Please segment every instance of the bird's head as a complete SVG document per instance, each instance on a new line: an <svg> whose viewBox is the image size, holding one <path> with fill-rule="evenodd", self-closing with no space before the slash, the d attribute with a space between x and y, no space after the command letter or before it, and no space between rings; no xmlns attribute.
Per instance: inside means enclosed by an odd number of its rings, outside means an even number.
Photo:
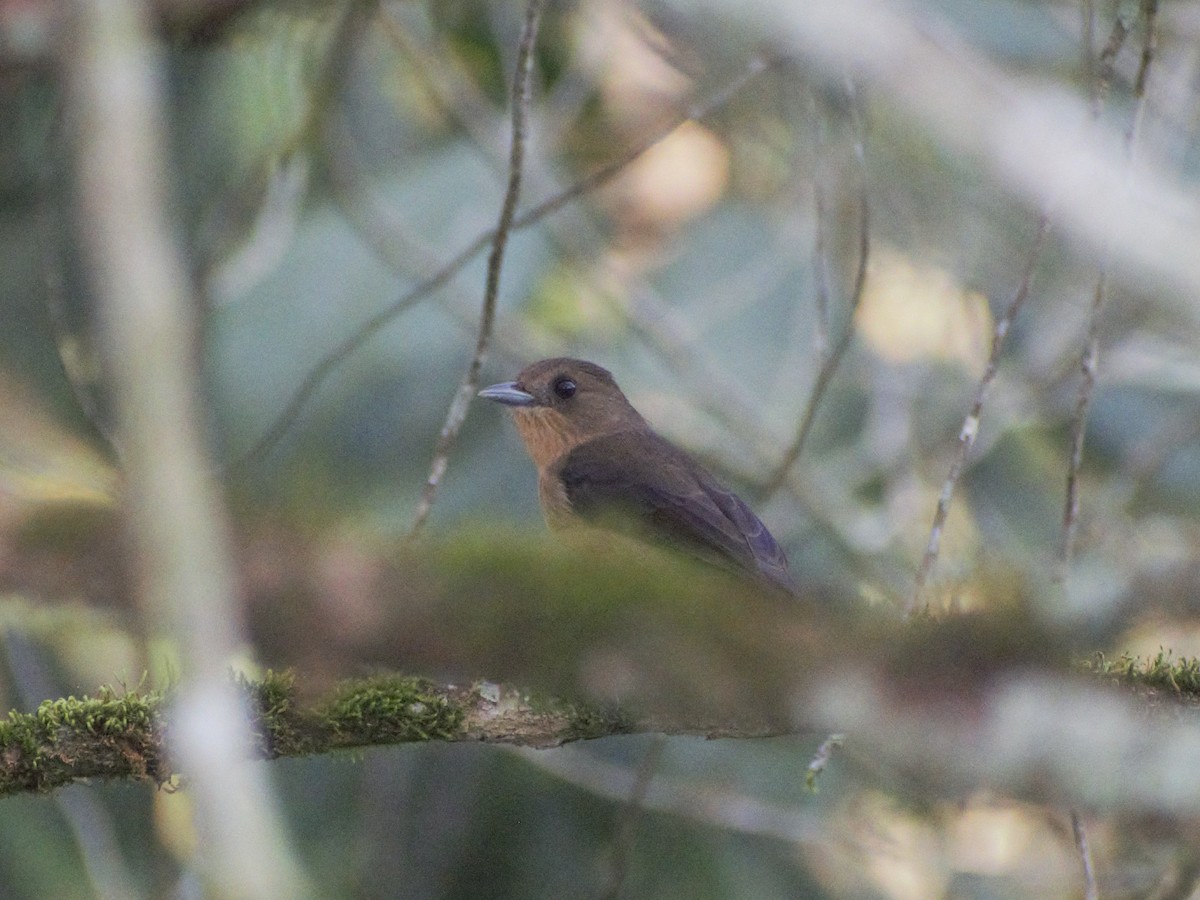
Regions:
<svg viewBox="0 0 1200 900"><path fill-rule="evenodd" d="M615 432L646 427L644 420L630 404L607 370L592 363L576 359L562 357L542 360L528 366L519 373L516 380L492 385L479 392L479 396L508 406L529 453L539 467L546 465L577 445L592 438Z"/></svg>

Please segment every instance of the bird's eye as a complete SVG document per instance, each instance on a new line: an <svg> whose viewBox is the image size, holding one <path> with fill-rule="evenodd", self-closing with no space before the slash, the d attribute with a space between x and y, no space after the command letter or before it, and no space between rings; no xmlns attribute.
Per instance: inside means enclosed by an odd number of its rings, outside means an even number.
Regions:
<svg viewBox="0 0 1200 900"><path fill-rule="evenodd" d="M562 399L569 399L576 393L577 387L576 383L572 380L564 377L557 380L553 387L555 394Z"/></svg>

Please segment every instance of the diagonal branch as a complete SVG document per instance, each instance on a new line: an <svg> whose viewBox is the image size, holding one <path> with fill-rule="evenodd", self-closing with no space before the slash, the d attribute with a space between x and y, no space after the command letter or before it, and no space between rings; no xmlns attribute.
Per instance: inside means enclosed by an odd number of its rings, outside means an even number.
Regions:
<svg viewBox="0 0 1200 900"><path fill-rule="evenodd" d="M292 427L302 410L333 372L372 337L406 311L449 282L495 240L497 233L494 229L481 234L441 268L427 277L391 304L368 319L351 335L332 348L315 364L280 413L253 446L230 466L233 471L242 471L266 457ZM572 185L513 218L509 228L510 233L530 227L577 199L607 184L631 163L685 124L708 116L726 104L769 67L771 61L756 56L740 74L721 90L694 105L614 160Z"/></svg>
<svg viewBox="0 0 1200 900"><path fill-rule="evenodd" d="M1071 442L1059 549L1055 577L1058 582L1064 583L1070 571L1078 529L1080 505L1080 473L1083 458L1087 420L1096 385L1099 362L1099 331L1101 314L1107 300L1111 263L1111 237L1103 246L1089 314L1087 330L1079 360L1080 381L1071 426ZM1143 49L1134 87L1135 104L1125 136L1126 169L1123 188L1128 192L1138 136L1146 104L1146 86L1157 43L1156 26L1157 0L1142 0L1140 7L1143 31ZM1098 104L1092 111L1095 116L1100 115L1101 109Z"/></svg>
<svg viewBox="0 0 1200 900"><path fill-rule="evenodd" d="M977 387L971 408L961 427L955 456L940 494L927 546L917 573L914 589L905 612L910 613L923 607L925 587L939 556L941 538L948 516L953 493L979 431L983 406L998 372L1000 359L1008 332L1031 292L1033 276L1043 251L1050 224L1049 213L1043 212L1039 217L1033 243L1028 256L1025 269L1013 298L1003 316L994 326L991 350L984 372Z"/></svg>
<svg viewBox="0 0 1200 900"><path fill-rule="evenodd" d="M448 466L449 456L465 421L469 406L478 388L479 374L490 343L505 252L519 198L524 163L533 56L544 0L529 0L518 52L512 91L512 135L508 174L508 183L488 261L485 290L478 334L473 355L448 411L409 535L410 539L418 534L430 514L442 478Z"/></svg>
<svg viewBox="0 0 1200 900"><path fill-rule="evenodd" d="M849 347L854 335L854 318L864 293L870 250L870 209L867 180L864 127L855 100L851 82L851 103L857 132L854 148L859 181L858 202L859 233L857 266L850 296L847 321L836 344L822 355L822 362L811 390L795 436L767 483L765 493L769 497L778 491L806 445L818 409ZM818 244L823 243L822 200L818 193ZM820 246L817 251L819 264L825 266L824 254ZM826 290L822 286L819 290L818 302L826 302L821 294ZM827 318L826 312L818 318Z"/></svg>

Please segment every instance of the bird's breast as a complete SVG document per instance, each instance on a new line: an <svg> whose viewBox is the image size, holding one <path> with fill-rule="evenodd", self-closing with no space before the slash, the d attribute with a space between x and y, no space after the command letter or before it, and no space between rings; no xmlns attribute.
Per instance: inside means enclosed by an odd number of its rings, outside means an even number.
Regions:
<svg viewBox="0 0 1200 900"><path fill-rule="evenodd" d="M539 501L547 524L552 528L559 529L574 524L576 517L562 481L558 474L547 468L541 471L539 477Z"/></svg>

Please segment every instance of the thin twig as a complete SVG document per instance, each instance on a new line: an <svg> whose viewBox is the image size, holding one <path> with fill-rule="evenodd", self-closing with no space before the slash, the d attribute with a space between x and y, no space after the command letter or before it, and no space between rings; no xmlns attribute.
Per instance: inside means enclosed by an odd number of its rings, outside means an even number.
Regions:
<svg viewBox="0 0 1200 900"><path fill-rule="evenodd" d="M1099 85L1096 76L1097 63L1095 49L1095 0L1082 0L1082 31L1081 52L1084 83L1087 87L1093 108L1097 108L1099 104Z"/></svg>
<svg viewBox="0 0 1200 900"><path fill-rule="evenodd" d="M1094 289L1087 332L1079 362L1080 380L1071 426L1071 442L1057 570L1055 576L1060 583L1064 582L1070 569L1078 529L1080 480L1087 420L1096 382L1099 354L1099 327L1100 313L1105 303L1107 291L1109 254L1105 252L1102 256L1100 269Z"/></svg>
<svg viewBox="0 0 1200 900"><path fill-rule="evenodd" d="M504 256L519 198L525 151L534 51L544 0L529 0L518 50L512 93L512 134L507 187L488 261L484 297L476 345L470 362L448 411L408 537L413 538L419 533L432 509L441 480L448 466L449 456L464 423L471 402L478 388L479 375L491 339Z"/></svg>
<svg viewBox="0 0 1200 900"><path fill-rule="evenodd" d="M446 284L493 242L497 232L493 229L481 234L440 269L427 277L391 304L369 318L352 334L321 357L299 386L282 411L250 449L230 466L231 471L241 471L266 457L290 429L305 406L334 370L377 333L410 308ZM771 61L755 57L741 74L722 89L674 119L607 165L515 217L510 224L510 233L530 227L580 197L596 190L612 180L631 163L685 124L706 117L726 104L769 66Z"/></svg>
<svg viewBox="0 0 1200 900"><path fill-rule="evenodd" d="M718 785L712 779L688 780L659 775L647 788L642 808L739 835L763 836L791 844L817 844L828 839L828 833L809 807L760 799L725 785ZM605 800L625 802L632 791L628 787L631 775L626 767L604 760L593 754L567 747L550 754L524 748L509 750L527 764L548 775Z"/></svg>
<svg viewBox="0 0 1200 900"><path fill-rule="evenodd" d="M1138 71L1135 79L1134 94L1141 106L1144 100L1150 67L1156 55L1157 49L1157 20L1158 0L1141 0L1139 10L1144 31L1143 48Z"/></svg>
<svg viewBox="0 0 1200 900"><path fill-rule="evenodd" d="M828 212L824 187L818 179L814 187L815 232L814 239L813 256L815 291L814 303L816 315L814 342L817 357L823 366L828 360L830 353L830 306L831 294L828 253L825 237Z"/></svg>
<svg viewBox="0 0 1200 900"><path fill-rule="evenodd" d="M635 781L619 823L613 849L611 879L604 896L610 900L617 900L621 895L628 877L629 865L638 826L642 818L650 786L657 771L666 745L666 735L659 735L651 744L638 767Z"/></svg>
<svg viewBox="0 0 1200 900"><path fill-rule="evenodd" d="M1115 70L1115 60L1129 33L1128 25L1119 14L1114 22L1110 35L1100 54L1095 74L1094 87L1092 93L1092 114L1098 116L1102 106L1108 95Z"/></svg>
<svg viewBox="0 0 1200 900"><path fill-rule="evenodd" d="M1029 253L1025 268L1013 298L1003 316L994 327L990 354L971 406L960 430L955 456L940 495L926 549L916 577L915 586L905 613L911 613L924 603L924 590L938 558L940 542L948 515L953 492L965 466L967 458L978 434L982 410L991 386L998 372L1000 359L1007 334L1030 293L1034 274L1042 253L1050 226L1049 214L1044 211L1039 216L1034 241Z"/></svg>
<svg viewBox="0 0 1200 900"><path fill-rule="evenodd" d="M857 269L850 296L847 319L837 343L823 357L795 436L766 485L765 494L769 497L779 490L806 445L819 407L849 347L854 335L854 320L864 292L870 253L870 210L865 153L865 131L854 94L854 87L852 83L848 87L857 133L854 146L859 181L858 202L859 233ZM822 229L821 220L817 222L818 242Z"/></svg>
<svg viewBox="0 0 1200 900"><path fill-rule="evenodd" d="M1077 811L1072 809L1070 814L1075 846L1080 858L1084 880L1085 900L1099 900L1099 895L1090 848L1082 821Z"/></svg>
<svg viewBox="0 0 1200 900"><path fill-rule="evenodd" d="M1071 424L1071 441L1060 543L1055 578L1060 584L1066 581L1072 561L1078 530L1080 503L1080 472L1083 458L1087 420L1095 390L1099 360L1099 326L1101 314L1106 304L1111 260L1111 238L1103 246L1089 316L1088 327L1080 357L1080 382ZM1124 188L1128 190L1137 141L1146 103L1146 88L1149 70L1155 54L1157 0L1142 0L1140 10L1144 32L1142 56L1134 87L1135 105L1125 136L1127 167ZM1093 114L1098 117L1102 109L1096 107Z"/></svg>
<svg viewBox="0 0 1200 900"><path fill-rule="evenodd" d="M817 789L817 780L828 764L835 750L845 742L845 734L839 733L832 733L821 743L808 765L805 776L805 782L808 789L814 793Z"/></svg>

